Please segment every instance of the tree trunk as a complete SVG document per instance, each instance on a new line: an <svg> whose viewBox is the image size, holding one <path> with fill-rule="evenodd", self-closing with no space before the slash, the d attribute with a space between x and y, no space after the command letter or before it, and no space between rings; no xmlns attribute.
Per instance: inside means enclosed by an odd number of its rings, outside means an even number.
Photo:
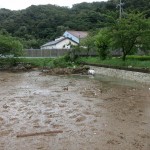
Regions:
<svg viewBox="0 0 150 150"><path fill-rule="evenodd" d="M122 60L125 61L126 59L126 54L124 52L123 55Z"/></svg>
<svg viewBox="0 0 150 150"><path fill-rule="evenodd" d="M88 45L86 57L88 58L89 57L89 53L90 49Z"/></svg>

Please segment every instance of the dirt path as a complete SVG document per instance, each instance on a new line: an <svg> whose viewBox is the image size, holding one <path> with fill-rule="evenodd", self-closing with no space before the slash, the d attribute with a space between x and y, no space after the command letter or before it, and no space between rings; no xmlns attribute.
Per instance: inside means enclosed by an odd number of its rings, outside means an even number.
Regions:
<svg viewBox="0 0 150 150"><path fill-rule="evenodd" d="M131 86L115 85L108 82L101 82L95 79L60 76L47 76L39 75L39 72L19 73L12 73L0 72L0 150L77 150L150 150L150 91L148 87L144 86L137 87ZM44 134L44 133L50 131L59 131L61 132ZM26 134L32 134L31 136L17 137L19 135L24 135Z"/></svg>

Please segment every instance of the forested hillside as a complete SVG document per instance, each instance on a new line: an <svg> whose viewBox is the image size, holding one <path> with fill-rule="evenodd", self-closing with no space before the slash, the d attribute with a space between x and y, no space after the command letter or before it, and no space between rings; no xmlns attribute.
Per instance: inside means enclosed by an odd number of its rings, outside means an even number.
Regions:
<svg viewBox="0 0 150 150"><path fill-rule="evenodd" d="M0 9L0 33L6 35L4 34L9 34L13 36L18 38L23 43L25 48L31 48L29 47L37 48L46 41L51 40L61 35L64 31L68 29L73 30L80 30L85 31L95 30L104 26L109 22L107 15L114 15L118 16L120 11L116 7L119 1L120 0L110 0L107 2L102 2L84 3L76 4L71 8L55 6L56 5L42 5L36 6L32 5L26 9L17 11L13 11L5 9ZM148 11L150 7L150 0L121 0L125 3L124 6L124 11L129 10L147 11L147 17L150 17L150 12Z"/></svg>

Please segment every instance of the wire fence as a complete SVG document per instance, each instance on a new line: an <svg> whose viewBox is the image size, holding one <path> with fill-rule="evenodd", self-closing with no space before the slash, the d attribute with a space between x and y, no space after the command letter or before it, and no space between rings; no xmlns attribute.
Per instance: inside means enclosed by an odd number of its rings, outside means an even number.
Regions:
<svg viewBox="0 0 150 150"><path fill-rule="evenodd" d="M70 49L25 49L24 52L24 57L57 57L62 56L69 53L69 52L72 53L74 52ZM89 51L88 53L85 51L75 52L74 54L76 55L85 56L89 55L87 56L95 56L98 54L93 50Z"/></svg>
<svg viewBox="0 0 150 150"><path fill-rule="evenodd" d="M66 54L71 50L68 49L25 49L24 52L24 56L27 57L57 57L62 56Z"/></svg>

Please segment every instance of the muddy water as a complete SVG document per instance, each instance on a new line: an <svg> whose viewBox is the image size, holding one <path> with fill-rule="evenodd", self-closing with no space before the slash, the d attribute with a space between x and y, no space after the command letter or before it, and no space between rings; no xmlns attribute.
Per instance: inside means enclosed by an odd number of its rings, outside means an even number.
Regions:
<svg viewBox="0 0 150 150"><path fill-rule="evenodd" d="M148 86L141 85L121 80L114 80L110 78L100 77L97 76L93 78L76 76L46 76L42 75L38 72L20 73L15 73L0 72L0 150L78 150L150 150L150 91ZM58 131L62 131L62 133L56 133L42 134L43 132L52 131ZM27 134L33 134L32 136L16 137L19 135L25 135Z"/></svg>

